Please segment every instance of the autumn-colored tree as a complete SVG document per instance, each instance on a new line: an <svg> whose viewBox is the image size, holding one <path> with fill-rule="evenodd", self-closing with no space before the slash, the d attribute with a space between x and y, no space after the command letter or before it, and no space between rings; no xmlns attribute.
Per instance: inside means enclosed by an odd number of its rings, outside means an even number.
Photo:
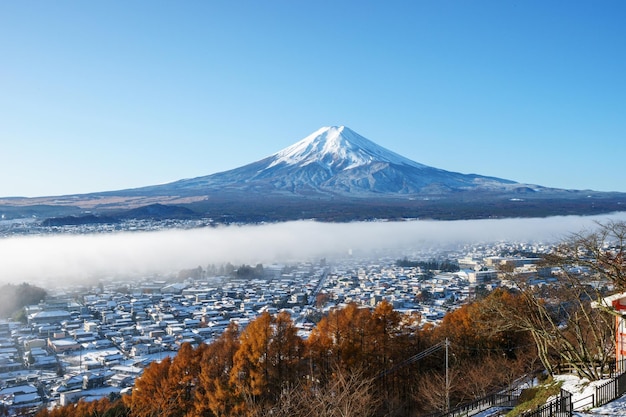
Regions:
<svg viewBox="0 0 626 417"><path fill-rule="evenodd" d="M323 307L328 303L330 299L330 295L329 294L324 292L321 292L316 295L315 304L316 308L321 308Z"/></svg>
<svg viewBox="0 0 626 417"><path fill-rule="evenodd" d="M453 359L450 363L453 377L456 370L463 370L464 378L451 378L444 388L454 404L483 394L492 389L506 386L524 370L515 364L521 361L521 330L503 327L504 319L499 308L504 304L524 308L519 295L497 290L492 296L448 314L441 326L426 325L420 328L416 324L417 318L399 314L388 302L382 302L374 309L351 304L333 310L319 322L305 343L299 336L296 327L286 311L274 316L264 312L241 331L234 323L214 342L194 349L188 344L182 345L176 357L150 364L136 383L132 394L113 404L83 404L55 409L40 417L93 417L97 415L104 417L204 417L321 416L378 415L397 416L414 415L419 408L442 409L441 397L444 369L441 351L418 361L413 359L426 349L436 347L446 338L452 341Z"/></svg>
<svg viewBox="0 0 626 417"><path fill-rule="evenodd" d="M443 340L447 338L455 350L456 357L461 360L468 359L474 360L478 357L503 354L509 357L514 357L517 346L527 343L524 339L524 335L507 328L502 327L495 329L493 323L499 317L484 306L489 303L489 297L499 296L502 301L513 303L513 299L509 294L499 293L495 295L491 295L485 299L481 299L465 305L445 315L441 324L434 329L434 336L436 340Z"/></svg>
<svg viewBox="0 0 626 417"><path fill-rule="evenodd" d="M243 396L250 397L254 400L266 400L269 396L269 380L270 366L269 357L272 332L272 317L269 313L265 312L249 323L240 335L240 344L239 348L235 354L233 362L233 368L230 377L230 381L237 389L238 394Z"/></svg>
<svg viewBox="0 0 626 417"><path fill-rule="evenodd" d="M269 361L271 365L270 372L270 388L274 393L278 393L284 388L298 383L302 370L303 359L305 355L305 346L303 341L298 335L298 330L287 312L280 312L273 321L273 329L269 349Z"/></svg>
<svg viewBox="0 0 626 417"><path fill-rule="evenodd" d="M162 416L181 417L193 414L196 388L198 384L203 354L207 347L203 345L194 350L190 344L184 343L173 360L169 356L160 362L153 362L145 369L144 374L136 381L132 396L123 397L133 416L141 417Z"/></svg>
<svg viewBox="0 0 626 417"><path fill-rule="evenodd" d="M282 312L274 317L267 313L262 314L254 320L245 328L240 337L240 345L233 359L233 367L229 381L236 389L238 394L252 402L273 402L280 394L281 390L297 382L299 378L304 355L304 343L297 333L297 329L294 325L288 313Z"/></svg>
<svg viewBox="0 0 626 417"><path fill-rule="evenodd" d="M459 404L481 398L495 391L510 388L514 380L535 369L535 350L528 333L511 329L500 325L501 317L493 312L490 307L494 299L503 304L515 305L517 298L508 291L497 290L484 298L474 301L446 314L440 325L422 329L421 337L430 341L427 345L434 346L447 340L449 353L448 358L448 386L444 389L445 381L445 357L438 353L426 357L420 361L422 365L417 383L418 389L415 397L421 407L428 411L444 410L448 400L452 407Z"/></svg>
<svg viewBox="0 0 626 417"><path fill-rule="evenodd" d="M194 415L208 417L216 416L221 417L233 415L242 415L245 408L244 400L236 391L229 379L234 365L234 357L239 348L239 330L237 324L231 324L219 338L208 346L204 351L201 362L201 368L198 381L198 387L195 394L195 408Z"/></svg>
<svg viewBox="0 0 626 417"><path fill-rule="evenodd" d="M315 366L316 378L330 373L331 363L336 360L332 350L335 343L333 327L328 323L331 321L330 316L337 313L332 310L328 316L324 317L321 320L312 330L306 342L310 363L311 372ZM308 376L313 379L313 374Z"/></svg>
<svg viewBox="0 0 626 417"><path fill-rule="evenodd" d="M177 354L172 361L168 374L168 379L170 383L170 395L177 411L177 415L188 415L194 408L195 390L198 385L198 381L201 367L201 360L203 356L203 351L206 350L206 345L202 344L197 349L193 349L189 343L183 343Z"/></svg>
<svg viewBox="0 0 626 417"><path fill-rule="evenodd" d="M130 411L126 406L121 398L119 398L112 403L108 408L104 409L102 413L101 412L101 417L131 417Z"/></svg>
<svg viewBox="0 0 626 417"><path fill-rule="evenodd" d="M146 367L142 376L136 380L132 394L123 398L131 413L135 417L179 417L183 415L178 408L179 400L172 395L175 391L174 386L175 382L169 378L169 372L172 362L171 357L167 357L160 362L153 362L147 367Z"/></svg>
<svg viewBox="0 0 626 417"><path fill-rule="evenodd" d="M307 341L311 354L312 359L316 362L322 375L327 374L332 367L343 367L347 369L354 367L363 369L368 363L367 347L370 328L371 311L367 308L360 307L355 303L351 303L343 308L330 311L328 315L321 320L311 334Z"/></svg>
<svg viewBox="0 0 626 417"><path fill-rule="evenodd" d="M416 317L404 316L395 311L390 303L383 301L374 310L351 303L342 308L334 309L318 323L307 340L312 374L316 380L329 381L336 370L349 373L358 370L367 378L372 378L375 395L383 400L380 404L381 408L378 412L388 415L406 415L411 409L410 404L413 400L415 387L416 365L397 368L395 364L401 363L427 346L422 346L423 340L417 326ZM393 373L385 372L391 368L395 368Z"/></svg>
<svg viewBox="0 0 626 417"><path fill-rule="evenodd" d="M44 408L36 414L36 417L130 417L129 410L120 399L112 401L106 397L98 400L89 402L81 401L75 404L71 404L63 407L57 407L50 410Z"/></svg>
<svg viewBox="0 0 626 417"><path fill-rule="evenodd" d="M129 411L123 404L122 400L112 401L106 397L99 400L86 402L84 401L79 401L75 406L72 416L75 417L95 417L99 416L106 417L126 417L129 415Z"/></svg>
<svg viewBox="0 0 626 417"><path fill-rule="evenodd" d="M377 368L386 370L389 366L389 360L393 357L396 350L395 342L404 334L401 331L400 324L402 320L401 314L394 310L392 305L386 301L383 301L377 305L370 317L368 336L368 351L370 358L370 363L375 363Z"/></svg>

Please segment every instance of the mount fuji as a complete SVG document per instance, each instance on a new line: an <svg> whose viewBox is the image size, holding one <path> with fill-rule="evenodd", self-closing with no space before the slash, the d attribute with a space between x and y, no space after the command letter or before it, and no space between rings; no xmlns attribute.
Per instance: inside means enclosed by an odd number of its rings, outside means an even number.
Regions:
<svg viewBox="0 0 626 417"><path fill-rule="evenodd" d="M278 193L282 195L305 196L320 195L340 197L367 198L386 196L392 198L405 198L409 195L430 196L440 196L453 192L477 190L489 191L536 190L542 187L521 185L513 181L491 177L451 172L431 167L415 162L382 147L344 126L322 127L293 145L259 161L231 170L207 176L170 183L167 188L185 194L194 190L236 190L249 192ZM158 192L158 186L151 189Z"/></svg>
<svg viewBox="0 0 626 417"><path fill-rule="evenodd" d="M75 215L105 218L150 218L154 219L199 217L215 219L219 222L244 222L277 221L311 218L329 221L420 218L450 219L521 217L539 217L551 215L594 214L623 211L626 206L626 194L576 190L564 190L520 183L510 180L473 174L465 174L443 170L413 161L382 147L344 126L332 126L319 129L293 145L263 159L231 170L156 186L78 195L32 198L0 198L0 213L6 217Z"/></svg>

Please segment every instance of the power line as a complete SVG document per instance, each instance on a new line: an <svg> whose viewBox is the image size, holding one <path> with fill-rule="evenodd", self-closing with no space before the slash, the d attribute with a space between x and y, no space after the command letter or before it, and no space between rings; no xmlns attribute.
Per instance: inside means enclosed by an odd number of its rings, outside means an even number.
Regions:
<svg viewBox="0 0 626 417"><path fill-rule="evenodd" d="M438 343L415 355L410 357L389 369L379 374L379 378L383 377L403 367L418 361L438 351L443 348L445 348L445 388L446 406L446 410L449 410L449 393L450 389L449 380L449 374L448 370L449 366L448 355L449 357L449 348L450 344L447 338L443 341Z"/></svg>
<svg viewBox="0 0 626 417"><path fill-rule="evenodd" d="M380 378L392 373L403 367L418 361L434 353L448 345L447 339L434 345L417 354L412 356L388 369L380 373L378 376Z"/></svg>

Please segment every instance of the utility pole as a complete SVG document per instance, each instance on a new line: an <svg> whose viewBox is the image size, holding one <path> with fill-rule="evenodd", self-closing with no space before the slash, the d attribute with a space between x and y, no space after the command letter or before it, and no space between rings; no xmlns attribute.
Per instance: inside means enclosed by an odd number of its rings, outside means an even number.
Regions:
<svg viewBox="0 0 626 417"><path fill-rule="evenodd" d="M445 340L445 384L446 408L446 412L449 411L450 407L450 394L449 373L449 362L448 357L449 351L448 346L449 348L449 341L447 337Z"/></svg>

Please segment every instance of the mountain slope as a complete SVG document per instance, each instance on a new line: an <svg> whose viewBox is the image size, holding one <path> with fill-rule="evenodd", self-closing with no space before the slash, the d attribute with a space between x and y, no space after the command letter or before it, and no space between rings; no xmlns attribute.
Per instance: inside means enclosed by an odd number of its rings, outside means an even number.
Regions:
<svg viewBox="0 0 626 417"><path fill-rule="evenodd" d="M477 175L469 175L451 172L427 166L410 160L378 145L344 126L322 128L293 145L259 161L231 170L207 176L179 181L162 187L187 193L197 190L218 191L236 190L250 192L307 195L317 194L356 197L367 197L373 194L393 197L410 194L435 195L475 189L498 191L511 190L521 185L513 181ZM159 187L149 187L151 191L159 192Z"/></svg>

